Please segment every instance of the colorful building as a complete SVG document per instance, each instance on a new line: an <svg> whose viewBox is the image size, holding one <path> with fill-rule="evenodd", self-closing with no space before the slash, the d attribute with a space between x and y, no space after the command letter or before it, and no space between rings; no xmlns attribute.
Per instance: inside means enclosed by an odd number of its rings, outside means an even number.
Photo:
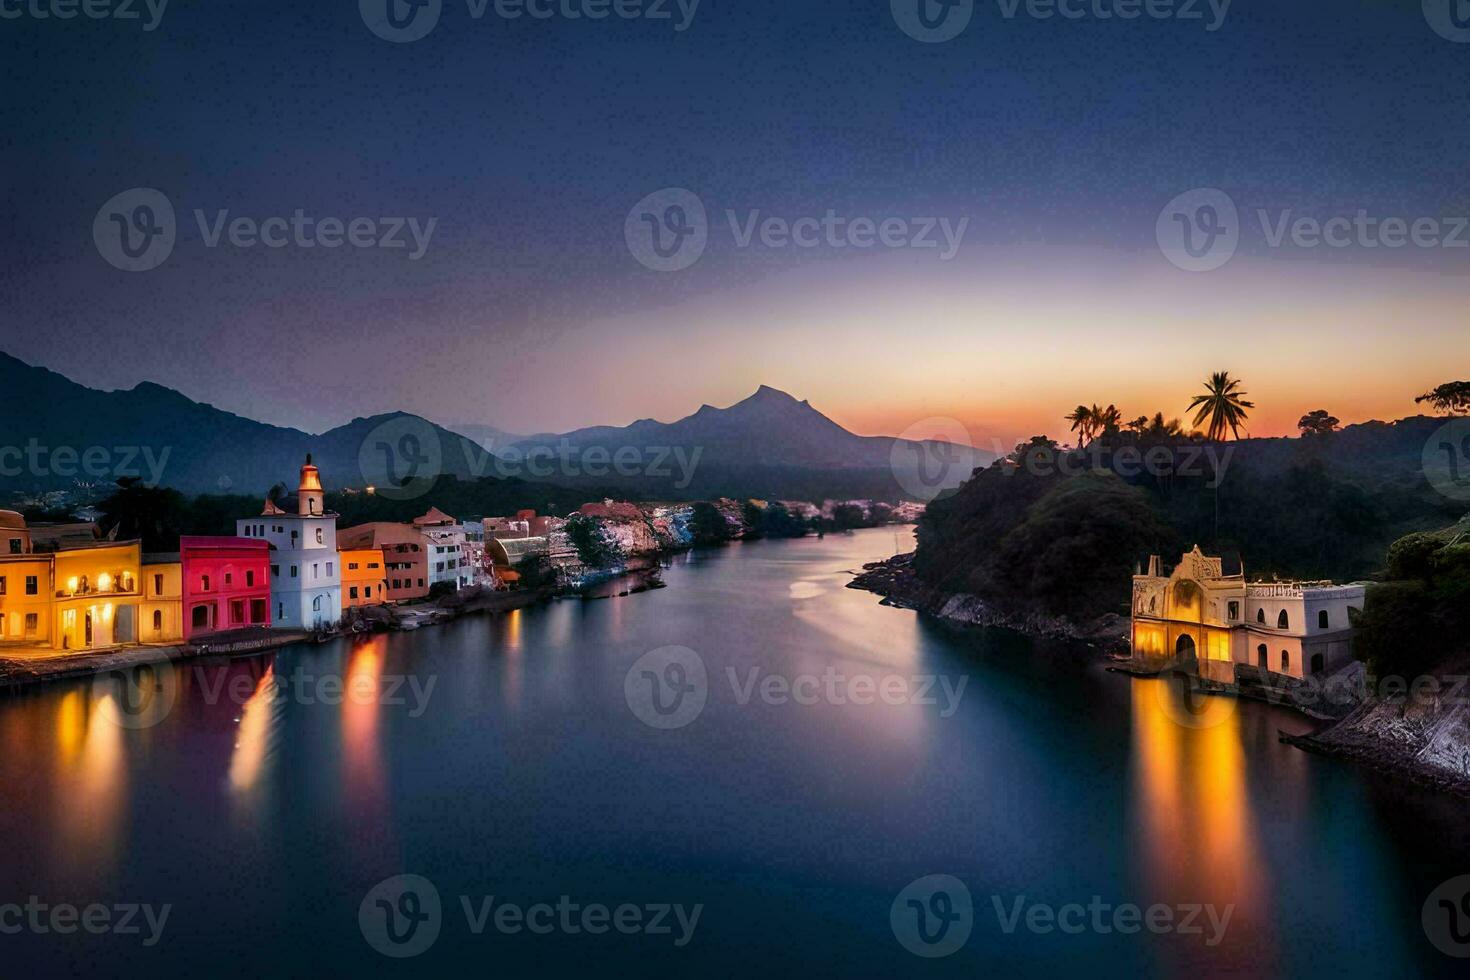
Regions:
<svg viewBox="0 0 1470 980"><path fill-rule="evenodd" d="M16 511L0 510L0 555L19 555L32 553L31 535L24 517Z"/></svg>
<svg viewBox="0 0 1470 980"><path fill-rule="evenodd" d="M52 633L53 570L51 555L13 554L0 554L0 642L34 645L50 645Z"/></svg>
<svg viewBox="0 0 1470 980"><path fill-rule="evenodd" d="M141 549L139 542L101 542L88 546L51 553L54 593L51 646L56 649L77 650L104 648L138 641L138 619L143 597L141 590Z"/></svg>
<svg viewBox="0 0 1470 980"><path fill-rule="evenodd" d="M1221 558L1203 555L1196 545L1167 576L1161 575L1158 556L1151 556L1147 573L1133 577L1132 647L1135 658L1152 661L1173 659L1181 666L1221 683L1234 684L1242 666L1260 675L1279 674L1299 678L1335 671L1352 660L1353 620L1363 606L1366 587L1362 584L1338 585L1328 581L1247 583L1243 572L1224 575Z"/></svg>
<svg viewBox="0 0 1470 980"><path fill-rule="evenodd" d="M338 534L339 547L353 551L375 549L382 553L388 601L396 603L425 598L429 593L428 566L431 543L426 536L409 525L389 522L374 522L343 529Z"/></svg>
<svg viewBox="0 0 1470 980"><path fill-rule="evenodd" d="M475 571L466 552L466 532L457 520L432 506L427 513L413 520L414 527L428 539L430 550L428 558L428 577L430 589L441 583L449 583L456 590L475 584Z"/></svg>
<svg viewBox="0 0 1470 980"><path fill-rule="evenodd" d="M301 470L297 496L283 501L284 508L268 498L260 516L237 520L237 536L267 541L270 549L270 623L281 628L318 629L334 626L341 618L341 581L337 545L336 514L325 511L324 492L318 472L309 454Z"/></svg>
<svg viewBox="0 0 1470 980"><path fill-rule="evenodd" d="M389 598L384 566L384 556L381 549L372 547L349 549L345 548L339 551L342 568L343 607L347 608L388 603ZM343 546L339 535L339 547Z"/></svg>
<svg viewBox="0 0 1470 980"><path fill-rule="evenodd" d="M183 642L184 636L182 606L183 588L182 567L179 554L175 553L145 553L142 558L143 600L141 610L140 641L145 643L166 644Z"/></svg>
<svg viewBox="0 0 1470 980"><path fill-rule="evenodd" d="M185 640L191 642L214 633L250 627L271 627L271 613L272 585L271 570L272 554L269 542L255 537L221 537L185 536L180 539L180 557L182 586L181 605Z"/></svg>

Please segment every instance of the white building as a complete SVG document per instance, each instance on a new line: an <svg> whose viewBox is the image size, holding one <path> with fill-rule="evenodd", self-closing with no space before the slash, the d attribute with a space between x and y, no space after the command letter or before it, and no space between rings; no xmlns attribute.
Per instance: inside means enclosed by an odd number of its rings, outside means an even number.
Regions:
<svg viewBox="0 0 1470 980"><path fill-rule="evenodd" d="M324 510L324 494L317 470L309 454L302 468L296 499L284 501L288 509L283 509L268 499L260 517L237 520L237 532L241 537L263 538L270 543L270 567L273 626L283 628L316 629L334 626L341 618L341 571L336 536L337 515ZM294 503L295 514L288 512Z"/></svg>
<svg viewBox="0 0 1470 980"><path fill-rule="evenodd" d="M1238 666L1247 666L1263 674L1275 673L1301 678L1337 670L1352 659L1353 617L1363 606L1366 587L1362 584L1339 585L1327 581L1281 582L1246 582L1244 574L1223 575L1220 558L1204 556L1196 545L1166 577L1160 574L1158 556L1151 556L1147 574L1134 576L1132 608L1132 646L1135 657L1148 660L1176 658L1184 665L1194 661L1200 674L1225 683L1235 683Z"/></svg>
<svg viewBox="0 0 1470 980"><path fill-rule="evenodd" d="M476 574L468 551L465 528L454 518L432 507L426 514L413 520L413 526L429 539L428 572L430 589L439 582L452 582L456 590L475 584Z"/></svg>

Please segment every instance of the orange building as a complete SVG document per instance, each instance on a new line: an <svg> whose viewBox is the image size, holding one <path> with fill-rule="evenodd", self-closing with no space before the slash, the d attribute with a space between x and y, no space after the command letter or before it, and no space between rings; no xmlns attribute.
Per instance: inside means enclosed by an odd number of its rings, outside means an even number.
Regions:
<svg viewBox="0 0 1470 980"><path fill-rule="evenodd" d="M52 554L54 591L52 647L56 649L84 650L137 642L139 608L141 604L141 553L139 541L121 543L100 542L90 547L75 548Z"/></svg>
<svg viewBox="0 0 1470 980"><path fill-rule="evenodd" d="M344 608L381 604L389 602L384 556L380 548L367 547L339 551L342 570L342 603Z"/></svg>

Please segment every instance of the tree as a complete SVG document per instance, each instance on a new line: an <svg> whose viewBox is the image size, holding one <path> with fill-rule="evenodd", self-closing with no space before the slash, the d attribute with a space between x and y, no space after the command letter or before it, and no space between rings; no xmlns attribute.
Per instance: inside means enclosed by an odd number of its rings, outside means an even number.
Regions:
<svg viewBox="0 0 1470 980"><path fill-rule="evenodd" d="M623 557L621 550L596 518L580 514L574 514L567 519L566 530L569 540L576 549L582 563L591 568L602 568L613 564Z"/></svg>
<svg viewBox="0 0 1470 980"><path fill-rule="evenodd" d="M702 501L694 504L689 523L689 528L694 545L703 545L725 542L731 537L728 525L723 514L711 503Z"/></svg>
<svg viewBox="0 0 1470 980"><path fill-rule="evenodd" d="M1308 413L1301 417L1297 425L1303 436L1326 436L1337 430L1341 420L1331 415L1325 410L1319 409Z"/></svg>
<svg viewBox="0 0 1470 980"><path fill-rule="evenodd" d="M101 530L119 540L140 540L144 552L169 552L178 550L178 537L187 527L187 501L179 491L170 488L145 486L137 477L124 477L117 481L119 489L101 503Z"/></svg>
<svg viewBox="0 0 1470 980"><path fill-rule="evenodd" d="M1093 410L1084 405L1079 404L1073 412L1065 416L1066 420L1072 423L1071 431L1078 433L1078 447L1080 448L1090 441L1091 435L1094 430L1094 419Z"/></svg>
<svg viewBox="0 0 1470 980"><path fill-rule="evenodd" d="M1416 404L1428 402L1440 413L1450 415L1461 415L1470 414L1470 381L1446 382L1415 398Z"/></svg>
<svg viewBox="0 0 1470 980"><path fill-rule="evenodd" d="M1207 421L1206 437L1213 441L1222 441L1228 429L1233 437L1239 438L1239 426L1245 422L1249 410L1255 407L1254 403L1244 399L1245 392L1239 390L1240 381L1229 376L1228 372L1214 372L1206 382L1205 393L1194 397L1189 406L1190 410L1198 409L1192 424L1198 427Z"/></svg>
<svg viewBox="0 0 1470 980"><path fill-rule="evenodd" d="M1148 422L1146 428L1146 434L1153 438L1164 439L1178 438L1184 434L1183 425L1179 419L1166 420L1162 412L1158 412Z"/></svg>
<svg viewBox="0 0 1470 980"><path fill-rule="evenodd" d="M1093 416L1095 429L1102 435L1115 435L1120 432L1122 423L1121 411L1114 405L1110 403L1106 409L1093 408Z"/></svg>

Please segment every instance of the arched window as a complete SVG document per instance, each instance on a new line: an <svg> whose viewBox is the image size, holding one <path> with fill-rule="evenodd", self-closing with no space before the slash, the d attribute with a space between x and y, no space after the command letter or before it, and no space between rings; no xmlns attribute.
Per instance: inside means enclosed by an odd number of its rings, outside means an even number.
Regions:
<svg viewBox="0 0 1470 980"><path fill-rule="evenodd" d="M1264 624L1266 623L1265 613L1263 608L1258 609L1256 619L1257 623Z"/></svg>
<svg viewBox="0 0 1470 980"><path fill-rule="evenodd" d="M1290 656L1288 651L1282 649L1281 654L1281 673L1289 672L1290 668Z"/></svg>
<svg viewBox="0 0 1470 980"><path fill-rule="evenodd" d="M313 600L313 611L320 611L322 607L322 596L316 596Z"/></svg>
<svg viewBox="0 0 1470 980"><path fill-rule="evenodd" d="M324 544L324 532L322 528L315 528L315 538L317 544Z"/></svg>
<svg viewBox="0 0 1470 980"><path fill-rule="evenodd" d="M162 630L163 620L162 612L158 610L155 610L152 615L153 630L160 631Z"/></svg>
<svg viewBox="0 0 1470 980"><path fill-rule="evenodd" d="M1277 625L1277 629L1289 629L1289 619L1287 611L1283 609L1278 616Z"/></svg>
<svg viewBox="0 0 1470 980"><path fill-rule="evenodd" d="M1149 600L1149 613L1155 613L1157 609L1157 596L1151 596Z"/></svg>
<svg viewBox="0 0 1470 980"><path fill-rule="evenodd" d="M1320 610L1318 617L1318 625L1320 629L1329 629L1329 614L1327 610Z"/></svg>
<svg viewBox="0 0 1470 980"><path fill-rule="evenodd" d="M1264 671L1269 669L1268 660L1268 649L1265 643L1258 645L1257 654L1258 665L1259 669Z"/></svg>

